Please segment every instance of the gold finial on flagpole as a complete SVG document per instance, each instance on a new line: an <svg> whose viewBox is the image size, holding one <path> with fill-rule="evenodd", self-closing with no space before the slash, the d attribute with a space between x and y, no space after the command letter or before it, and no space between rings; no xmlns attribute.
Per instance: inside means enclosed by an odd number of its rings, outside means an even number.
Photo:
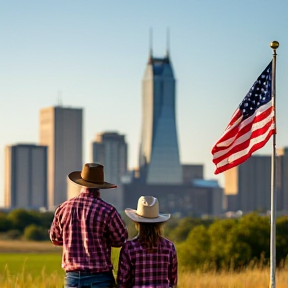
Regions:
<svg viewBox="0 0 288 288"><path fill-rule="evenodd" d="M279 42L278 41L274 41L270 43L270 47L274 50L276 50L279 46Z"/></svg>

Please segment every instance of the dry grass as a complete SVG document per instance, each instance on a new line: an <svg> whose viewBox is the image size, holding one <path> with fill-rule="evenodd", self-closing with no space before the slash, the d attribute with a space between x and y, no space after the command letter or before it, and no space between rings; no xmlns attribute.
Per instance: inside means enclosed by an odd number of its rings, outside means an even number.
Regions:
<svg viewBox="0 0 288 288"><path fill-rule="evenodd" d="M261 269L254 269L256 270L249 269L240 273L233 273L228 272L216 273L187 273L183 272L179 273L179 288L219 288L268 288L270 281L270 274L269 268ZM276 288L287 288L288 284L288 269L284 270L276 272Z"/></svg>
<svg viewBox="0 0 288 288"><path fill-rule="evenodd" d="M230 273L226 272L220 273L191 273L179 272L179 279L178 288L251 288L269 288L269 269L265 270L250 270L240 273ZM1 288L27 288L25 287L34 288L58 288L63 287L63 276L58 274L46 275L44 271L38 277L34 278L28 273L22 274L16 276L0 277ZM288 278L288 270L277 273L276 280L276 288L287 288Z"/></svg>
<svg viewBox="0 0 288 288"><path fill-rule="evenodd" d="M63 287L64 279L62 275L56 274L51 274L47 275L44 271L37 277L32 278L31 274L27 273L23 273L15 276L11 276L7 275L3 276L0 273L0 278L1 288L28 288L26 287L33 288L61 288Z"/></svg>
<svg viewBox="0 0 288 288"><path fill-rule="evenodd" d="M52 253L61 253L62 251L62 247L58 247L53 245L51 242L47 241L43 242L31 241L26 241L14 240L6 241L8 240L2 241L0 239L0 253Z"/></svg>
<svg viewBox="0 0 288 288"><path fill-rule="evenodd" d="M179 272L178 288L262 288L269 288L270 274L269 268L258 269L248 268L240 273L232 272L205 273L201 272ZM7 267L6 271L0 271L0 288L22 288L26 287L33 288L59 288L63 287L63 273L57 273L47 274L44 269L35 277L32 276L29 271L23 269L23 272L16 275L10 275ZM61 253L61 247L55 247L49 242L37 242L15 241L0 241L0 253L7 253ZM276 276L276 288L288 288L288 268L277 271Z"/></svg>

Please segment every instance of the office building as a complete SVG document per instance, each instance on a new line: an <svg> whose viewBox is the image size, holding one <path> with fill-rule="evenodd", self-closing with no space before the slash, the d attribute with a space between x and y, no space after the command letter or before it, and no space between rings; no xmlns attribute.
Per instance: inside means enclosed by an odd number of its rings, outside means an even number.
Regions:
<svg viewBox="0 0 288 288"><path fill-rule="evenodd" d="M278 209L278 211L282 211L282 212L287 214L288 210L288 147L285 147L277 149L276 174L276 192L275 192L277 196L276 201Z"/></svg>
<svg viewBox="0 0 288 288"><path fill-rule="evenodd" d="M160 212L164 213L165 211L169 211L174 217L189 217L218 216L223 214L223 188L220 187L217 182L213 182L213 185L203 180L202 183L196 181L191 184L169 185L159 184L161 185L153 184L148 185L138 182L133 182L129 184L123 184L123 199L126 207L136 209L138 198L143 195L152 195L158 198Z"/></svg>
<svg viewBox="0 0 288 288"><path fill-rule="evenodd" d="M104 166L105 178L108 182L113 183L117 185L121 185L121 178L127 174L127 144L125 140L125 135L121 135L116 132L106 132L96 135L96 141L92 142L92 154L93 162L102 164Z"/></svg>
<svg viewBox="0 0 288 288"><path fill-rule="evenodd" d="M47 146L40 146L33 144L18 144L5 147L5 167L4 190L4 207L13 209L15 208L32 209L47 208Z"/></svg>
<svg viewBox="0 0 288 288"><path fill-rule="evenodd" d="M182 167L183 183L190 184L193 180L198 179L203 179L203 172L204 168L202 164L182 164Z"/></svg>
<svg viewBox="0 0 288 288"><path fill-rule="evenodd" d="M80 171L83 165L82 158L82 108L74 108L58 106L41 109L40 112L40 136L39 141L41 145L48 145L48 206L50 210L54 208L67 199L67 175L72 171Z"/></svg>
<svg viewBox="0 0 288 288"><path fill-rule="evenodd" d="M96 135L96 139L92 143L92 156L93 162L99 163L104 166L105 180L109 182L117 185L117 189L105 189L105 191L102 190L101 196L103 200L112 204L119 210L124 209L123 196L123 190L122 185L123 178L127 177L128 170L127 165L128 151L127 144L125 140L125 135L122 135L116 132L103 132Z"/></svg>
<svg viewBox="0 0 288 288"><path fill-rule="evenodd" d="M139 166L140 178L143 183L150 184L167 184L178 185L182 183L182 168L180 162L177 133L176 116L176 81L174 75L171 61L168 52L166 57L162 58L153 57L151 52L142 83L142 126L139 157Z"/></svg>
<svg viewBox="0 0 288 288"><path fill-rule="evenodd" d="M224 193L227 200L227 210L232 211L242 210L243 212L256 211L264 211L271 210L271 162L271 155L256 155L250 157L247 161L240 165L224 172L225 176L225 184ZM275 165L275 183L274 192L275 196L277 213L287 213L288 209L288 147L285 147L277 149Z"/></svg>
<svg viewBox="0 0 288 288"><path fill-rule="evenodd" d="M227 210L235 211L240 210L245 213L255 211L265 212L270 210L271 196L271 156L267 155L253 155L246 161L240 165L228 170L224 172L225 178L225 185L224 192L228 197L228 205Z"/></svg>

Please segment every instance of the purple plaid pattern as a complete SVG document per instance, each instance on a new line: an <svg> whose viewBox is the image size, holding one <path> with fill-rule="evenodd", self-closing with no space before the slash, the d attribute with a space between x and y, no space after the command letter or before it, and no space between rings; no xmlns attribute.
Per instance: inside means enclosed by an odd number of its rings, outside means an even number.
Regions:
<svg viewBox="0 0 288 288"><path fill-rule="evenodd" d="M79 196L73 198L63 203L56 209L50 232L50 240L56 245L63 245L62 268L66 271L85 270L89 270L96 273L111 271L113 268L111 261L111 247L121 247L126 240L128 236L127 230L119 214L113 206L100 199L98 189L83 187Z"/></svg>
<svg viewBox="0 0 288 288"><path fill-rule="evenodd" d="M177 253L174 244L170 241L162 237L158 246L148 250L144 245L141 245L137 237L126 242L121 249L118 269L117 282L120 288L132 287L135 288L166 288L175 286L177 283Z"/></svg>

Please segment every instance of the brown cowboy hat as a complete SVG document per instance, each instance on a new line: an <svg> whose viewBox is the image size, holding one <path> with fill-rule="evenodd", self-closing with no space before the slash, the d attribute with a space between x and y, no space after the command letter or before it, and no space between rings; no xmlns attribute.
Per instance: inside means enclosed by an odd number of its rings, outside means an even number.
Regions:
<svg viewBox="0 0 288 288"><path fill-rule="evenodd" d="M104 181L104 169L103 165L95 163L85 163L83 167L82 171L78 171L72 172L68 175L68 178L73 182L78 185L90 188L95 188L104 189L114 188L118 187L114 184L109 183Z"/></svg>
<svg viewBox="0 0 288 288"><path fill-rule="evenodd" d="M129 208L125 209L125 212L128 217L132 220L136 222L147 223L156 223L163 222L167 221L170 217L170 214L159 214L159 206L158 199L152 196L141 196L138 201L137 208L137 210L136 210Z"/></svg>

